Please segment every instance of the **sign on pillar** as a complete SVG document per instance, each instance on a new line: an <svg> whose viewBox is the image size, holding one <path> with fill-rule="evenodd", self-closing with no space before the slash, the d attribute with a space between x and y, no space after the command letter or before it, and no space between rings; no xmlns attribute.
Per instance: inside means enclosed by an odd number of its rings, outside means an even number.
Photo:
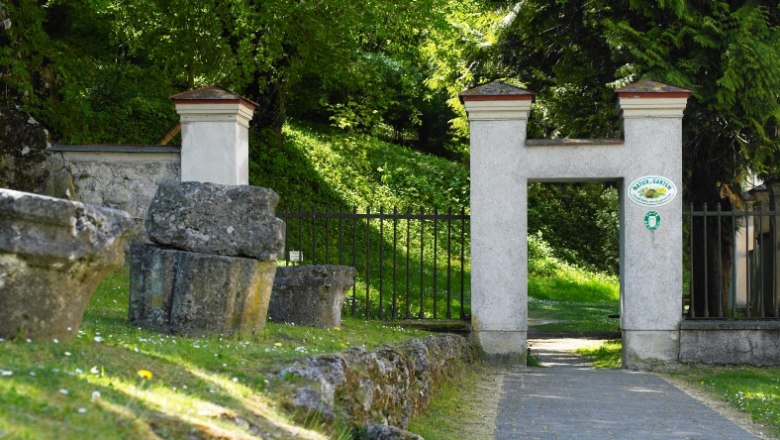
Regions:
<svg viewBox="0 0 780 440"><path fill-rule="evenodd" d="M181 180L236 185L247 185L249 172L248 139L248 126L257 104L240 96L216 86L210 86L170 96L180 117L182 129Z"/></svg>

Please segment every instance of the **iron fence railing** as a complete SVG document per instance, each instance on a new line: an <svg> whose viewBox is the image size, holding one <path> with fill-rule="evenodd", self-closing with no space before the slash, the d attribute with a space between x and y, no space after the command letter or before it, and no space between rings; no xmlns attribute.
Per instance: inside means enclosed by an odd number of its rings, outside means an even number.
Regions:
<svg viewBox="0 0 780 440"><path fill-rule="evenodd" d="M684 213L686 241L686 251L684 277L684 315L689 319L780 319L780 259L778 253L780 234L780 215L777 211L759 210L735 211L722 211L719 205L714 211L705 204L698 211L692 206Z"/></svg>
<svg viewBox="0 0 780 440"><path fill-rule="evenodd" d="M356 281L347 297L347 309L354 316L384 319L469 319L470 310L469 217L463 209L458 213L420 210L416 212L394 208L388 212L381 208L374 212L370 207L361 212L354 208L350 211L330 211L318 212L280 209L276 215L286 222L285 264L334 264L355 266L358 271Z"/></svg>

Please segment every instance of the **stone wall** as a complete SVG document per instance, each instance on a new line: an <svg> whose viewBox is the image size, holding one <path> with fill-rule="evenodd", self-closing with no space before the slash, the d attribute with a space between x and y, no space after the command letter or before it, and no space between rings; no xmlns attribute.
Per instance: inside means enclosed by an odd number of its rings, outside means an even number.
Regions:
<svg viewBox="0 0 780 440"><path fill-rule="evenodd" d="M159 146L82 145L77 146L61 145L53 145L50 149L51 154L47 165L53 176L66 176L71 179L76 192L75 199L84 203L120 209L129 213L133 218L135 223L132 235L134 241L147 241L143 224L149 206L159 183L169 180L179 181L180 169L180 151L179 147ZM50 194L56 196L73 198L68 194ZM56 186L69 186L58 183Z"/></svg>
<svg viewBox="0 0 780 440"><path fill-rule="evenodd" d="M780 322L774 321L744 321L686 320L681 323L680 362L696 364L725 365L750 365L762 367L769 366L780 366Z"/></svg>
<svg viewBox="0 0 780 440"><path fill-rule="evenodd" d="M387 424L405 428L411 418L425 409L444 381L450 380L457 375L463 362L473 362L477 357L477 350L464 337L453 335L438 335L419 340L413 340L394 346L387 346L369 352L362 348L353 348L341 353L321 355L297 362L279 373L276 388L282 395L287 407L301 414L318 413L324 422L338 420L355 427L379 424Z"/></svg>

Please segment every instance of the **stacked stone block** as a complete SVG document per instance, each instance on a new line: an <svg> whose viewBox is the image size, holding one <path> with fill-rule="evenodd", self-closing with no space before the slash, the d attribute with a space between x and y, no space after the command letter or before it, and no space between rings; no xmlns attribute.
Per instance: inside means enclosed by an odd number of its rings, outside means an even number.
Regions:
<svg viewBox="0 0 780 440"><path fill-rule="evenodd" d="M134 244L131 248L130 322L136 325L178 335L195 336L206 334L233 334L249 335L262 331L265 321L278 257L284 250L284 223L274 215L279 196L270 189L242 185L238 186L196 182L169 182L160 186L150 206L146 224L147 234L153 244Z"/></svg>

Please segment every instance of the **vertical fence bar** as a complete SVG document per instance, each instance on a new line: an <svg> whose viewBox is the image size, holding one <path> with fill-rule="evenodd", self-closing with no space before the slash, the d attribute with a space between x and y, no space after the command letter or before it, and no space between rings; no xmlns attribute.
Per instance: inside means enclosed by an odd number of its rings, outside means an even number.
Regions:
<svg viewBox="0 0 780 440"><path fill-rule="evenodd" d="M352 266L357 268L356 259L357 227L357 207L353 207L352 220ZM357 276L352 288L352 315L356 317L357 311L357 305L356 290Z"/></svg>
<svg viewBox="0 0 780 440"><path fill-rule="evenodd" d="M392 270L393 276L392 285L393 283L392 292L392 298L391 319L397 319L397 251L398 253L397 244L397 231L398 211L396 205L393 208L393 259Z"/></svg>
<svg viewBox="0 0 780 440"><path fill-rule="evenodd" d="M778 248L777 237L777 206L775 206L775 212L771 215L769 225L769 230L772 231L772 259L771 263L772 279L772 317L776 318L780 315L780 311L777 306L777 252Z"/></svg>
<svg viewBox="0 0 780 440"><path fill-rule="evenodd" d="M447 262L446 285L446 318L451 320L451 304L452 300L451 295L451 250L451 236L452 214L452 210L450 207L448 210L447 229Z"/></svg>
<svg viewBox="0 0 780 440"><path fill-rule="evenodd" d="M366 296L365 315L366 319L370 319L370 251L371 247L370 242L370 207L366 207L366 212L366 280Z"/></svg>
<svg viewBox="0 0 780 440"><path fill-rule="evenodd" d="M379 307L379 317L381 320L384 316L384 303L383 290L384 270L383 272L384 264L384 211L382 206L380 205L379 219L380 227L379 250L379 299L378 303Z"/></svg>
<svg viewBox="0 0 780 440"><path fill-rule="evenodd" d="M339 209L338 218L338 264L343 266L343 240L344 242L343 233L343 229L344 211Z"/></svg>
<svg viewBox="0 0 780 440"><path fill-rule="evenodd" d="M763 225L764 217L763 212L759 212L759 251L760 249L759 258L759 276L758 311L759 317L765 317L766 315L764 300L765 296L765 287L764 283L765 273L765 261L764 254L765 250L764 243Z"/></svg>
<svg viewBox="0 0 780 440"><path fill-rule="evenodd" d="M767 318L771 317L776 318L778 313L777 306L777 214L770 214L769 221L769 228L772 253L772 257L769 263L769 269L772 275L772 284L770 287L771 298L772 300L770 306L771 308L769 312L766 316ZM772 208L770 204L770 209Z"/></svg>
<svg viewBox="0 0 780 440"><path fill-rule="evenodd" d="M315 234L316 226L316 211L313 210L311 213L311 235L310 233L311 241L311 258L312 264L317 264L316 251L316 238Z"/></svg>
<svg viewBox="0 0 780 440"><path fill-rule="evenodd" d="M299 266L304 262L302 261L305 257L303 255L303 230L304 212L304 208L299 208L298 225L298 249L301 254L301 259L298 263Z"/></svg>
<svg viewBox="0 0 780 440"><path fill-rule="evenodd" d="M731 215L731 223L732 251L732 260L731 291L730 302L728 314L731 319L736 319L737 287L737 270L738 258L737 235L736 236L737 230L736 225L737 221L736 212L732 206Z"/></svg>
<svg viewBox="0 0 780 440"><path fill-rule="evenodd" d="M433 282L432 286L433 292L432 291L433 303L433 318L436 319L437 317L437 283L438 273L437 269L438 265L438 226L437 222L438 216L438 208L434 208L433 227Z"/></svg>
<svg viewBox="0 0 780 440"><path fill-rule="evenodd" d="M708 249L708 207L707 203L704 203L703 208L703 212L704 226L703 230L704 256L704 317L709 318L709 295L708 284L709 286L708 273L709 258Z"/></svg>
<svg viewBox="0 0 780 440"><path fill-rule="evenodd" d="M410 208L407 207L406 216L406 247L405 270L405 318L410 320L411 316L410 283L410 249L411 245L410 240L411 235L410 230L410 226L412 213Z"/></svg>
<svg viewBox="0 0 780 440"><path fill-rule="evenodd" d="M326 208L325 213L325 259L324 264L330 264L330 249L331 245L330 240L330 208Z"/></svg>
<svg viewBox="0 0 780 440"><path fill-rule="evenodd" d="M465 283L465 249L466 245L465 234L465 208L461 208L461 230L460 275L460 317L463 321L466 318L465 309L464 293L465 289L464 285Z"/></svg>
<svg viewBox="0 0 780 440"><path fill-rule="evenodd" d="M421 208L420 213L420 280L419 303L419 307L418 318L424 318L424 254L424 208Z"/></svg>
<svg viewBox="0 0 780 440"><path fill-rule="evenodd" d="M747 254L745 259L746 279L746 317L749 318L751 317L752 297L751 292L752 286L751 279L752 275L751 270L750 254ZM753 230L755 235L755 222L753 216L749 217L747 212L745 212L745 220L746 226L750 220L753 225ZM751 237L748 237L751 235L746 232L745 237L745 246L746 252L749 248L749 245Z"/></svg>
<svg viewBox="0 0 780 440"><path fill-rule="evenodd" d="M722 218L721 220L722 210L721 203L718 201L717 208L717 234L718 238L717 242L718 248L718 264L716 274L721 275L717 278L719 279L718 288L718 296L717 317L724 317L723 309L722 305L725 298L723 296L723 287L722 282L723 278L722 239Z"/></svg>
<svg viewBox="0 0 780 440"><path fill-rule="evenodd" d="M694 244L695 227L694 214L694 206L692 202L690 205L689 217L690 225L690 248L689 252L690 256L690 269L689 278L690 276L689 285L689 317L695 318L695 295L694 284L695 276L694 267L695 269L694 258L695 251Z"/></svg>
<svg viewBox="0 0 780 440"><path fill-rule="evenodd" d="M290 217L289 212L286 213L286 216L284 210L281 215L284 219L285 225L285 239L284 246L285 262L285 266L289 266L290 262L289 257L289 247L290 227L289 222L290 224Z"/></svg>

